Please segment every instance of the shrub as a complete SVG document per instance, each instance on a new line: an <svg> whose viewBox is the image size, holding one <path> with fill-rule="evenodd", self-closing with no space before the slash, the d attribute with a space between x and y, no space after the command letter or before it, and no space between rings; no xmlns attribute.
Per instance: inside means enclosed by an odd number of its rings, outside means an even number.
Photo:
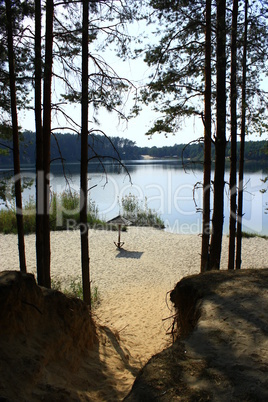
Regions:
<svg viewBox="0 0 268 402"><path fill-rule="evenodd" d="M147 200L146 196L144 203L138 199L138 197L130 193L122 198L121 203L123 211L123 217L131 221L134 226L147 226L159 228L164 229L164 223L158 214L152 209L148 208Z"/></svg>
<svg viewBox="0 0 268 402"><path fill-rule="evenodd" d="M73 223L69 229L74 228L79 224L80 216L80 196L78 192L72 192L66 191L59 194L53 193L51 197L50 214L50 228L52 231L61 230L66 230L68 227L68 220L72 220ZM132 222L134 226L149 226L159 228L164 228L164 223L158 214L153 210L148 207L146 197L144 202L140 201L137 196L130 194L123 197L121 201L124 217ZM87 221L89 227L96 229L117 230L117 227L109 225L98 217L98 209L94 201L88 200L88 214ZM7 210L0 210L0 232L5 233L17 233L17 226L16 221L15 208L11 208ZM35 199L31 198L25 203L24 210L24 228L25 234L34 233L36 228L35 205ZM124 226L121 230L127 230Z"/></svg>
<svg viewBox="0 0 268 402"><path fill-rule="evenodd" d="M80 196L78 192L74 192L66 191L59 195L53 194L51 207L52 211L51 216L52 230L63 230L67 229L68 224L68 220L72 220L78 226L80 219ZM98 209L93 201L89 199L87 208L88 212L87 220L90 227L97 225L103 224L105 223L98 218Z"/></svg>
<svg viewBox="0 0 268 402"><path fill-rule="evenodd" d="M50 209L50 228L52 231L61 230L66 230L68 226L68 220L75 222L74 227L79 224L80 217L80 213L79 209L80 205L80 198L79 193L66 191L60 194L52 193ZM15 207L10 208L6 210L0 210L0 232L7 234L10 233L17 233L17 229ZM34 233L36 228L36 221L35 210L36 208L34 199L30 198L28 202L26 202L23 210L24 218L24 234ZM106 223L98 218L98 209L93 201L89 200L88 203L88 221L89 227L100 228L106 228Z"/></svg>
<svg viewBox="0 0 268 402"><path fill-rule="evenodd" d="M12 233L17 233L16 215L15 214L13 210L0 210L0 232L1 232L5 234Z"/></svg>
<svg viewBox="0 0 268 402"><path fill-rule="evenodd" d="M35 208L36 210L35 202L33 198L29 198L29 201L25 203L24 209L23 213L24 213L23 219L24 225L24 233L27 234L33 233L35 232L36 224L36 219Z"/></svg>

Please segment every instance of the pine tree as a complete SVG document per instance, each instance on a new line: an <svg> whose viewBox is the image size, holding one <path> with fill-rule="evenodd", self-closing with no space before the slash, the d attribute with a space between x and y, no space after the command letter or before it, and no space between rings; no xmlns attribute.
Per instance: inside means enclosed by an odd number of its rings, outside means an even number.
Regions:
<svg viewBox="0 0 268 402"><path fill-rule="evenodd" d="M242 84L242 99L241 103L242 107L241 116L241 139L240 144L239 167L239 172L238 195L237 225L237 232L236 255L236 269L240 269L242 260L241 261L242 247L242 227L243 205L243 194L244 172L244 160L245 148L246 114L246 82L247 66L248 26L248 0L245 0L244 23L244 38L243 45Z"/></svg>
<svg viewBox="0 0 268 402"><path fill-rule="evenodd" d="M89 272L89 254L88 235L87 214L88 196L87 198L88 190L87 180L88 164L88 116L89 114L88 109L89 105L88 94L88 73L89 75L88 66L88 57L89 59L88 43L89 11L88 0L83 0L83 12L82 35L82 90L81 113L82 118L81 127L81 169L80 178L81 182L80 189L80 218L81 256L82 272L83 294L83 301L91 307L90 277Z"/></svg>
<svg viewBox="0 0 268 402"><path fill-rule="evenodd" d="M217 42L216 57L216 127L215 150L215 161L213 209L212 224L212 231L210 247L210 253L209 270L220 268L220 263L222 243L224 212L224 194L225 180L224 182L225 164L226 134L226 0L217 0L217 14L216 37Z"/></svg>
<svg viewBox="0 0 268 402"><path fill-rule="evenodd" d="M209 251L210 229L210 205L211 171L211 95L211 0L206 0L206 14L205 35L206 39L205 48L205 93L204 97L205 102L204 109L204 158L203 181L203 199L202 234L201 259L201 272L207 271L209 264Z"/></svg>
<svg viewBox="0 0 268 402"><path fill-rule="evenodd" d="M230 159L231 163L230 168L230 179L229 183L230 189L230 207L229 230L229 246L228 269L234 269L235 253L235 245L236 223L236 202L237 188L236 190L237 182L236 178L237 170L237 30L238 8L238 0L233 0L232 23L231 52L231 89L230 93L231 107L230 106L231 114L231 154Z"/></svg>
<svg viewBox="0 0 268 402"><path fill-rule="evenodd" d="M44 178L43 167L43 136L42 113L42 74L41 33L41 19L42 17L41 0L35 0L35 58L34 62L35 68L35 116L36 138L36 251L37 273L37 280L40 285L45 285L45 265L43 235L44 230L43 225L44 210L43 193Z"/></svg>
<svg viewBox="0 0 268 402"><path fill-rule="evenodd" d="M24 230L23 223L22 200L20 168L19 138L19 133L17 109L16 81L15 68L15 56L13 40L13 23L12 8L10 0L5 0L6 8L6 21L8 45L9 78L11 111L12 126L13 138L13 159L14 165L15 187L16 215L18 235L18 242L20 266L21 272L26 272L26 258L25 253Z"/></svg>

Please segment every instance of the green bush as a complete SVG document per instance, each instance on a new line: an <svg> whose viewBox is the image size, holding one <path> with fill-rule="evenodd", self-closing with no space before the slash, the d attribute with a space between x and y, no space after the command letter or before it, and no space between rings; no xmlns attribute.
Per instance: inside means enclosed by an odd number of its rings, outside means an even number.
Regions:
<svg viewBox="0 0 268 402"><path fill-rule="evenodd" d="M52 216L55 216L58 222L57 223L61 223L61 226L57 225L54 230L59 230L59 228L63 229L63 230L67 229L68 220L73 220L77 226L80 220L80 196L78 192L64 192L59 195L54 194L52 203L53 211ZM87 210L88 211L87 220L89 227L91 227L106 224L98 218L98 209L93 201L89 199L88 201ZM59 217L63 221L59 222Z"/></svg>
<svg viewBox="0 0 268 402"><path fill-rule="evenodd" d="M12 233L17 233L16 215L15 214L13 210L0 210L0 232L5 234Z"/></svg>
<svg viewBox="0 0 268 402"><path fill-rule="evenodd" d="M34 199L32 198L30 198L28 202L25 203L24 209L23 213L24 213L23 219L24 225L24 233L27 234L33 233L35 232L36 224L36 219L35 208L36 210Z"/></svg>
<svg viewBox="0 0 268 402"><path fill-rule="evenodd" d="M74 220L76 225L79 223L79 205L80 201L79 194L76 192L71 193L70 191L66 191L60 194L53 193L51 202L50 211L50 226L51 230L65 230L68 224L68 220Z"/></svg>
<svg viewBox="0 0 268 402"><path fill-rule="evenodd" d="M51 198L50 213L50 229L53 231L70 229L78 227L80 219L80 196L78 192L72 192L66 191L59 194L53 193ZM121 201L124 217L132 222L134 226L149 226L159 228L164 228L164 224L162 220L156 212L148 207L146 197L144 203L135 196L130 194L123 197ZM118 230L117 226L113 225L108 225L98 217L98 209L94 201L88 200L88 210L87 223L90 228L110 230ZM10 233L17 233L17 228L15 210L14 206L9 209L0 211L0 232L5 234ZM34 233L36 228L35 203L31 197L24 207L24 230L25 234ZM73 225L68 226L68 220ZM126 226L121 229L126 231Z"/></svg>
<svg viewBox="0 0 268 402"><path fill-rule="evenodd" d="M79 208L80 206L80 198L79 193L75 192L72 193L67 191L60 194L53 193L51 198L50 213L50 228L52 231L61 230L66 230L68 226L68 220L72 220L74 229L79 224L80 216ZM15 209L13 207L9 209L0 211L0 232L5 234L12 233L17 233L17 229ZM25 234L34 233L36 228L35 203L31 197L28 202L26 202L23 210L24 226L24 230ZM88 203L88 215L87 219L89 227L106 228L106 223L98 218L98 209L95 204L96 203L89 200Z"/></svg>
<svg viewBox="0 0 268 402"><path fill-rule="evenodd" d="M123 217L131 221L134 226L147 226L159 228L163 229L165 227L163 221L157 213L153 209L148 208L146 196L144 203L138 199L138 197L129 193L129 195L122 197L121 204L123 212L122 211Z"/></svg>

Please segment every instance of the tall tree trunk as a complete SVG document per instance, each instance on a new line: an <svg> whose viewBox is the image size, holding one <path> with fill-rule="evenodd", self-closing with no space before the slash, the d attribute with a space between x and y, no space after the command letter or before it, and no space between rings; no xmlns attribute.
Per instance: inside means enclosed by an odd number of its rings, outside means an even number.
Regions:
<svg viewBox="0 0 268 402"><path fill-rule="evenodd" d="M206 43L205 48L205 101L204 132L204 161L203 184L203 206L202 235L201 258L201 272L207 271L209 260L209 250L210 228L210 197L211 175L211 0L206 0L206 18L205 39Z"/></svg>
<svg viewBox="0 0 268 402"><path fill-rule="evenodd" d="M81 109L82 115L81 144L81 175L80 198L80 219L81 253L82 282L83 284L83 301L91 308L90 276L89 269L89 259L88 236L87 213L87 202L88 198L87 195L88 191L87 182L88 158L88 107L89 105L88 98L88 26L89 10L88 1L83 0L83 15L82 38L82 102Z"/></svg>
<svg viewBox="0 0 268 402"><path fill-rule="evenodd" d="M209 269L220 269L220 265L222 242L224 215L224 185L226 138L226 48L226 25L225 21L226 7L226 0L217 0L217 26L216 30L217 44L217 53L216 70L217 78L216 91L217 103L216 107L217 117L216 129L215 150L215 163L214 186L214 198L212 224L212 232L210 248L210 264Z"/></svg>
<svg viewBox="0 0 268 402"><path fill-rule="evenodd" d="M15 193L16 211L16 215L18 235L18 245L19 253L20 269L22 272L26 272L26 259L25 254L24 231L23 220L21 187L20 166L19 143L19 136L18 123L17 110L16 89L15 66L13 42L12 13L11 4L10 0L5 0L6 8L7 33L8 41L8 51L9 73L10 92L11 102L11 116L12 120L13 142L13 154L15 182Z"/></svg>
<svg viewBox="0 0 268 402"><path fill-rule="evenodd" d="M37 273L37 281L40 286L44 286L45 284L44 250L43 243L43 217L44 211L43 188L44 184L43 163L43 138L42 115L42 92L41 88L42 84L42 67L41 44L41 0L35 0L35 115L36 137L36 251Z"/></svg>
<svg viewBox="0 0 268 402"><path fill-rule="evenodd" d="M54 7L53 0L47 0L46 5L46 21L45 44L45 55L44 78L44 90L43 97L44 95L43 108L43 172L44 176L43 185L44 210L43 221L43 236L44 258L44 286L51 288L50 267L50 223L49 219L50 197L50 149L51 127L51 94L52 72L53 54L52 56L53 44L53 23Z"/></svg>
<svg viewBox="0 0 268 402"><path fill-rule="evenodd" d="M237 112L236 108L237 102L237 29L238 7L238 0L233 0L232 25L231 54L231 124L231 135L230 178L229 185L230 183L230 207L229 230L229 248L228 265L228 269L234 269L235 255L235 243L236 221L236 212L237 182L236 178L237 160Z"/></svg>
<svg viewBox="0 0 268 402"><path fill-rule="evenodd" d="M239 174L238 197L237 225L237 234L236 257L236 269L240 269L242 260L241 261L242 243L242 227L243 205L243 192L244 170L244 159L245 137L245 132L246 110L246 80L247 58L247 43L248 21L248 0L245 0L245 29L244 34L243 65L242 88L242 107L241 130L240 155L239 160Z"/></svg>

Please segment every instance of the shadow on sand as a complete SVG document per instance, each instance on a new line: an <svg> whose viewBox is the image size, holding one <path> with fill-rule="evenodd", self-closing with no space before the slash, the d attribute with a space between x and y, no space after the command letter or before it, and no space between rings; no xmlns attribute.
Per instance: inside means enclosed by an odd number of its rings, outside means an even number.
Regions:
<svg viewBox="0 0 268 402"><path fill-rule="evenodd" d="M116 258L125 258L140 259L143 254L143 252L133 251L129 251L122 248L120 249L118 249L118 255L117 253Z"/></svg>

